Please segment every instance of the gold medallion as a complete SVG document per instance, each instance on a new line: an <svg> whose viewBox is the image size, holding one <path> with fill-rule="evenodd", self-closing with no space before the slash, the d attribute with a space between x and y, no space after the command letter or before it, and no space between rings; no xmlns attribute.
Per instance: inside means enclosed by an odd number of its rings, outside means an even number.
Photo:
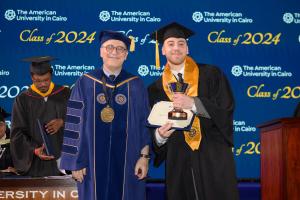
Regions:
<svg viewBox="0 0 300 200"><path fill-rule="evenodd" d="M188 130L188 134L190 138L193 138L196 134L196 130L192 128L189 132Z"/></svg>
<svg viewBox="0 0 300 200"><path fill-rule="evenodd" d="M101 112L100 116L102 121L108 123L112 122L114 118L114 111L108 104L106 107L101 110Z"/></svg>

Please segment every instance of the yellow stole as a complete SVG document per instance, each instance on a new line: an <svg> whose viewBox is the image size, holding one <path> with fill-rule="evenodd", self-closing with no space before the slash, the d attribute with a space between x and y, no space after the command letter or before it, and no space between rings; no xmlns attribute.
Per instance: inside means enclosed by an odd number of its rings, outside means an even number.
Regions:
<svg viewBox="0 0 300 200"><path fill-rule="evenodd" d="M55 85L53 84L55 83L51 82L49 88L47 92L43 93L37 89L35 85L33 84L31 85L31 89L38 94L43 97L46 97L51 94L53 90Z"/></svg>
<svg viewBox="0 0 300 200"><path fill-rule="evenodd" d="M189 87L186 94L189 96L194 97L198 96L198 85L199 73L199 69L197 65L191 57L187 56L185 61L184 68L184 82L189 84ZM201 131L200 120L196 115L192 123L192 127L190 131L184 131L185 140L186 142L190 147L193 151L199 148L201 140ZM164 70L162 77L162 80L163 88L166 94L171 101L172 101L172 94L168 87L168 83L176 82L177 81L173 74L172 73L169 64L167 63Z"/></svg>

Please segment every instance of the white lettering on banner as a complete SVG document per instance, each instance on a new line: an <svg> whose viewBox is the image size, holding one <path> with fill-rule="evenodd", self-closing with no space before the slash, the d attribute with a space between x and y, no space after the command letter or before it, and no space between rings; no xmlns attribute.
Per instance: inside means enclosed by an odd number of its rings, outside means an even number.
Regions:
<svg viewBox="0 0 300 200"><path fill-rule="evenodd" d="M16 199L22 199L35 198L42 197L44 200L46 196L48 192L49 191L0 191L0 199L9 199L7 198Z"/></svg>
<svg viewBox="0 0 300 200"><path fill-rule="evenodd" d="M266 66L262 66L256 65L257 66L241 65L234 65L231 70L232 74L237 77L241 76L246 77L267 77L265 78L275 77L286 78L291 77L293 76L292 72L287 71L283 71L282 67L280 66L274 66L270 65Z"/></svg>
<svg viewBox="0 0 300 200"><path fill-rule="evenodd" d="M246 124L245 121L241 121L233 120L233 124L236 126L241 125L245 125Z"/></svg>
<svg viewBox="0 0 300 200"><path fill-rule="evenodd" d="M9 76L10 74L10 72L2 69L0 71L0 76Z"/></svg>
<svg viewBox="0 0 300 200"><path fill-rule="evenodd" d="M206 18L205 17L204 22L208 22L221 23L231 23L231 19L229 18L221 18L221 19L210 17L211 18Z"/></svg>
<svg viewBox="0 0 300 200"><path fill-rule="evenodd" d="M86 71L84 72L77 71L71 72L59 71L55 71L54 74L56 76L78 76L78 77L83 75L84 73L88 73Z"/></svg>
<svg viewBox="0 0 300 200"><path fill-rule="evenodd" d="M270 66L255 66L255 70L273 70L277 71L281 70L281 67L277 66L273 66L269 65Z"/></svg>
<svg viewBox="0 0 300 200"><path fill-rule="evenodd" d="M15 20L20 21L34 21L43 22L50 21L61 22L65 22L69 19L67 17L63 16L57 15L57 11L51 10L27 10L17 9L16 12L13 10L7 10L5 13L5 18L9 21Z"/></svg>
<svg viewBox="0 0 300 200"><path fill-rule="evenodd" d="M204 11L202 12L198 11L194 11L192 15L193 20L198 23L202 22L207 23L229 23L227 24L234 23L244 23L242 24L248 23L252 23L255 21L251 18L245 17L243 17L243 13L239 12L216 12Z"/></svg>
<svg viewBox="0 0 300 200"><path fill-rule="evenodd" d="M276 76L281 77L292 77L292 73L291 72L287 72L285 71L283 72L278 72L277 71ZM275 76L275 75L274 74L274 76Z"/></svg>
<svg viewBox="0 0 300 200"><path fill-rule="evenodd" d="M161 18L153 16L150 15L152 14L148 11L118 11L114 10L110 11L102 10L99 14L99 19L104 22L109 22L107 21L116 22L131 22L136 23L145 22L152 23L161 22Z"/></svg>
<svg viewBox="0 0 300 200"><path fill-rule="evenodd" d="M67 17L58 16L54 16L51 18L52 20L53 21L67 21ZM51 21L48 17L46 19L47 21Z"/></svg>
<svg viewBox="0 0 300 200"><path fill-rule="evenodd" d="M251 72L243 72L243 76L248 77L246 76L255 77L265 77L269 78L271 74L272 73L267 72L263 71L265 72L255 72L249 71Z"/></svg>
<svg viewBox="0 0 300 200"><path fill-rule="evenodd" d="M95 66L81 65L64 65L56 64L54 65L53 66L53 74L56 76L66 76L68 77L72 76L77 77L81 76L85 73L87 73L95 69Z"/></svg>
<svg viewBox="0 0 300 200"><path fill-rule="evenodd" d="M76 190L71 191L71 194L70 194L72 198L78 198L78 191Z"/></svg>
<svg viewBox="0 0 300 200"><path fill-rule="evenodd" d="M28 89L28 86L25 86L21 87L14 85L16 86L7 87L9 86L3 85L1 86L0 87L0 98L6 98L6 97L10 98L14 98L19 95L19 93L23 91Z"/></svg>
<svg viewBox="0 0 300 200"><path fill-rule="evenodd" d="M238 121L240 120L233 120L234 130L234 132L256 132L256 127L254 126L246 125L246 122L244 120Z"/></svg>
<svg viewBox="0 0 300 200"><path fill-rule="evenodd" d="M128 11L124 11L123 14L123 15L127 16L125 15L130 16L150 16L150 12L143 12L139 11L135 12Z"/></svg>
<svg viewBox="0 0 300 200"><path fill-rule="evenodd" d="M45 11L38 10L34 11L36 10L30 10L28 14L33 15L56 15L56 11L51 11L43 10Z"/></svg>
<svg viewBox="0 0 300 200"><path fill-rule="evenodd" d="M50 191L46 190L19 190L15 191L11 190L1 191L0 189L0 199L37 199L35 198L42 199L68 199L72 198L73 199L77 199L78 197L78 191L76 190L67 191L65 190L54 190Z"/></svg>
<svg viewBox="0 0 300 200"><path fill-rule="evenodd" d="M161 18L151 17L146 17L146 21L149 22L160 22L161 20Z"/></svg>
<svg viewBox="0 0 300 200"><path fill-rule="evenodd" d="M139 18L135 17L111 17L111 21L116 22L135 22L135 23L139 22Z"/></svg>
<svg viewBox="0 0 300 200"><path fill-rule="evenodd" d="M214 16L227 17L242 17L243 14L242 13L238 13L230 12L228 13L216 12L216 15Z"/></svg>
<svg viewBox="0 0 300 200"><path fill-rule="evenodd" d="M25 16L18 16L15 18L19 21L39 21L43 22L45 19L45 17L39 16L34 17L30 16L29 17Z"/></svg>

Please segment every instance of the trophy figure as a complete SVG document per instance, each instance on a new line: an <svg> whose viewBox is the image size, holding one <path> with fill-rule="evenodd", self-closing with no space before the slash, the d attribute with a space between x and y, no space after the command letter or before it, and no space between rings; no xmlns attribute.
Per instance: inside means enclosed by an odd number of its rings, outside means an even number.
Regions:
<svg viewBox="0 0 300 200"><path fill-rule="evenodd" d="M173 94L176 93L180 93L184 94L188 88L189 85L188 84L183 82L183 79L179 79L179 81L167 84L170 90ZM180 108L178 108L174 107L173 110L168 113L168 119L175 120L187 120L187 113L185 112Z"/></svg>

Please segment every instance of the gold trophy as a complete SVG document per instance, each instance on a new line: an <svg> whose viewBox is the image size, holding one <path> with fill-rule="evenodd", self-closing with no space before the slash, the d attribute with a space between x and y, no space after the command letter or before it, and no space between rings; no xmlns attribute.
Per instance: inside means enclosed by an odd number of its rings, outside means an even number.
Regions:
<svg viewBox="0 0 300 200"><path fill-rule="evenodd" d="M185 94L187 90L189 85L188 84L183 82L183 80L175 82L172 83L169 83L168 86L170 90L173 94L176 93L180 93ZM168 112L168 119L175 120L187 120L187 116L189 115L180 108L178 108L174 107L172 111Z"/></svg>

